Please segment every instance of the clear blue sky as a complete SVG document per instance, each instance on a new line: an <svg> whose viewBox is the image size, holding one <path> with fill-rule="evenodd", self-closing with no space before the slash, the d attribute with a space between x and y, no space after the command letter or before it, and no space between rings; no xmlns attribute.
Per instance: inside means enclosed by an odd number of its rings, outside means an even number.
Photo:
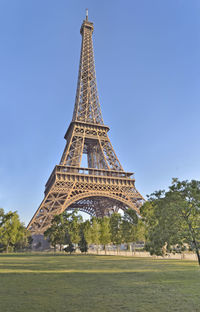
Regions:
<svg viewBox="0 0 200 312"><path fill-rule="evenodd" d="M98 88L104 121L111 129L109 133L114 148L125 170L135 172L136 186L143 195L149 194L155 190L167 188L172 177L200 180L200 60L200 0L170 0L166 1L156 0L104 0L98 1L90 0L60 1L44 0L0 0L0 140L1 144L0 161L0 206L6 210L17 210L25 224L29 221L43 198L44 186L55 165L59 163L65 144L64 135L72 117L77 80L81 40L79 30L85 15L85 8L89 8L89 19L95 23L94 46Z"/></svg>

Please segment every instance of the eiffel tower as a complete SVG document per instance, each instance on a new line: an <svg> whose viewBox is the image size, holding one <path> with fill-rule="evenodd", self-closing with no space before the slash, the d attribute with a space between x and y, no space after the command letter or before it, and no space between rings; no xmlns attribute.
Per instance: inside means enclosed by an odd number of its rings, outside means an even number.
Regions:
<svg viewBox="0 0 200 312"><path fill-rule="evenodd" d="M92 36L94 28L93 23L88 21L88 14L86 11L86 18L83 22L80 31L82 37L82 41L79 70L75 104L72 120L65 135L66 145L59 165L56 165L45 186L45 194L44 199L28 225L28 228L33 235L43 234L46 229L50 226L52 218L56 215L60 214L66 210L78 209L91 215L99 217L108 216L114 211L125 210L128 208L134 209L138 214L143 198L135 187L135 180L132 173L124 171L115 153L108 136L109 127L104 125L98 95L95 70ZM84 153L87 157L87 167L81 167L81 161Z"/></svg>

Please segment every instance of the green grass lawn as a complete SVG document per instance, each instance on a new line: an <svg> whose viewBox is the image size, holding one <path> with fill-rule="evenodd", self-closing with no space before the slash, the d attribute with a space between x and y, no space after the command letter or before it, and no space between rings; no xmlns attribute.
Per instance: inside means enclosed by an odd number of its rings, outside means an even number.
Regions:
<svg viewBox="0 0 200 312"><path fill-rule="evenodd" d="M70 255L44 255L38 254L28 255L23 254L19 255L0 255L0 312L33 312L90 311L99 311L103 312L118 311L146 311L150 312L159 311L165 311L169 312L174 311L200 311L200 270L196 262L180 260L154 260L150 258L133 258L116 256Z"/></svg>

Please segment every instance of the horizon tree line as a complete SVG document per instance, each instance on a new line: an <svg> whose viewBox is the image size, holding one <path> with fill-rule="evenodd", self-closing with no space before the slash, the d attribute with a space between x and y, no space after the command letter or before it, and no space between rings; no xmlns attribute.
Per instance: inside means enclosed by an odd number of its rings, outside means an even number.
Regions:
<svg viewBox="0 0 200 312"><path fill-rule="evenodd" d="M109 243L117 246L117 250L119 250L119 246L123 243L130 244L140 240L140 241L144 239L144 228L142 223L133 209L127 209L122 217L121 214L114 212L110 217L106 217L101 218L93 217L89 220L83 221L82 215L78 215L76 210L70 212L66 211L61 214L54 217L49 228L45 231L44 235L55 249L58 244L61 251L63 245L68 245L65 251L71 252L79 248L83 252L87 252L89 245L95 245L97 253L101 244L106 254L106 248Z"/></svg>

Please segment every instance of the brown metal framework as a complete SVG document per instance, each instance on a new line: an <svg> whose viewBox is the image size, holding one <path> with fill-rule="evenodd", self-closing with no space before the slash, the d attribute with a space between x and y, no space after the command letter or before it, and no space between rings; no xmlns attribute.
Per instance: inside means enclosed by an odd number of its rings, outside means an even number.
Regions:
<svg viewBox="0 0 200 312"><path fill-rule="evenodd" d="M138 214L143 198L135 187L135 180L132 173L124 171L115 153L107 134L110 129L104 124L101 112L97 88L92 39L93 28L93 23L89 22L87 16L81 27L82 43L76 97L73 118L65 135L66 145L59 165L55 167L49 179L46 184L44 199L29 224L28 227L32 234L42 234L49 226L54 215L59 214L66 210L78 209L91 215L101 217L105 215L109 215L114 211L121 209L125 210L129 207L134 209ZM80 167L83 154L87 154L87 168Z"/></svg>

